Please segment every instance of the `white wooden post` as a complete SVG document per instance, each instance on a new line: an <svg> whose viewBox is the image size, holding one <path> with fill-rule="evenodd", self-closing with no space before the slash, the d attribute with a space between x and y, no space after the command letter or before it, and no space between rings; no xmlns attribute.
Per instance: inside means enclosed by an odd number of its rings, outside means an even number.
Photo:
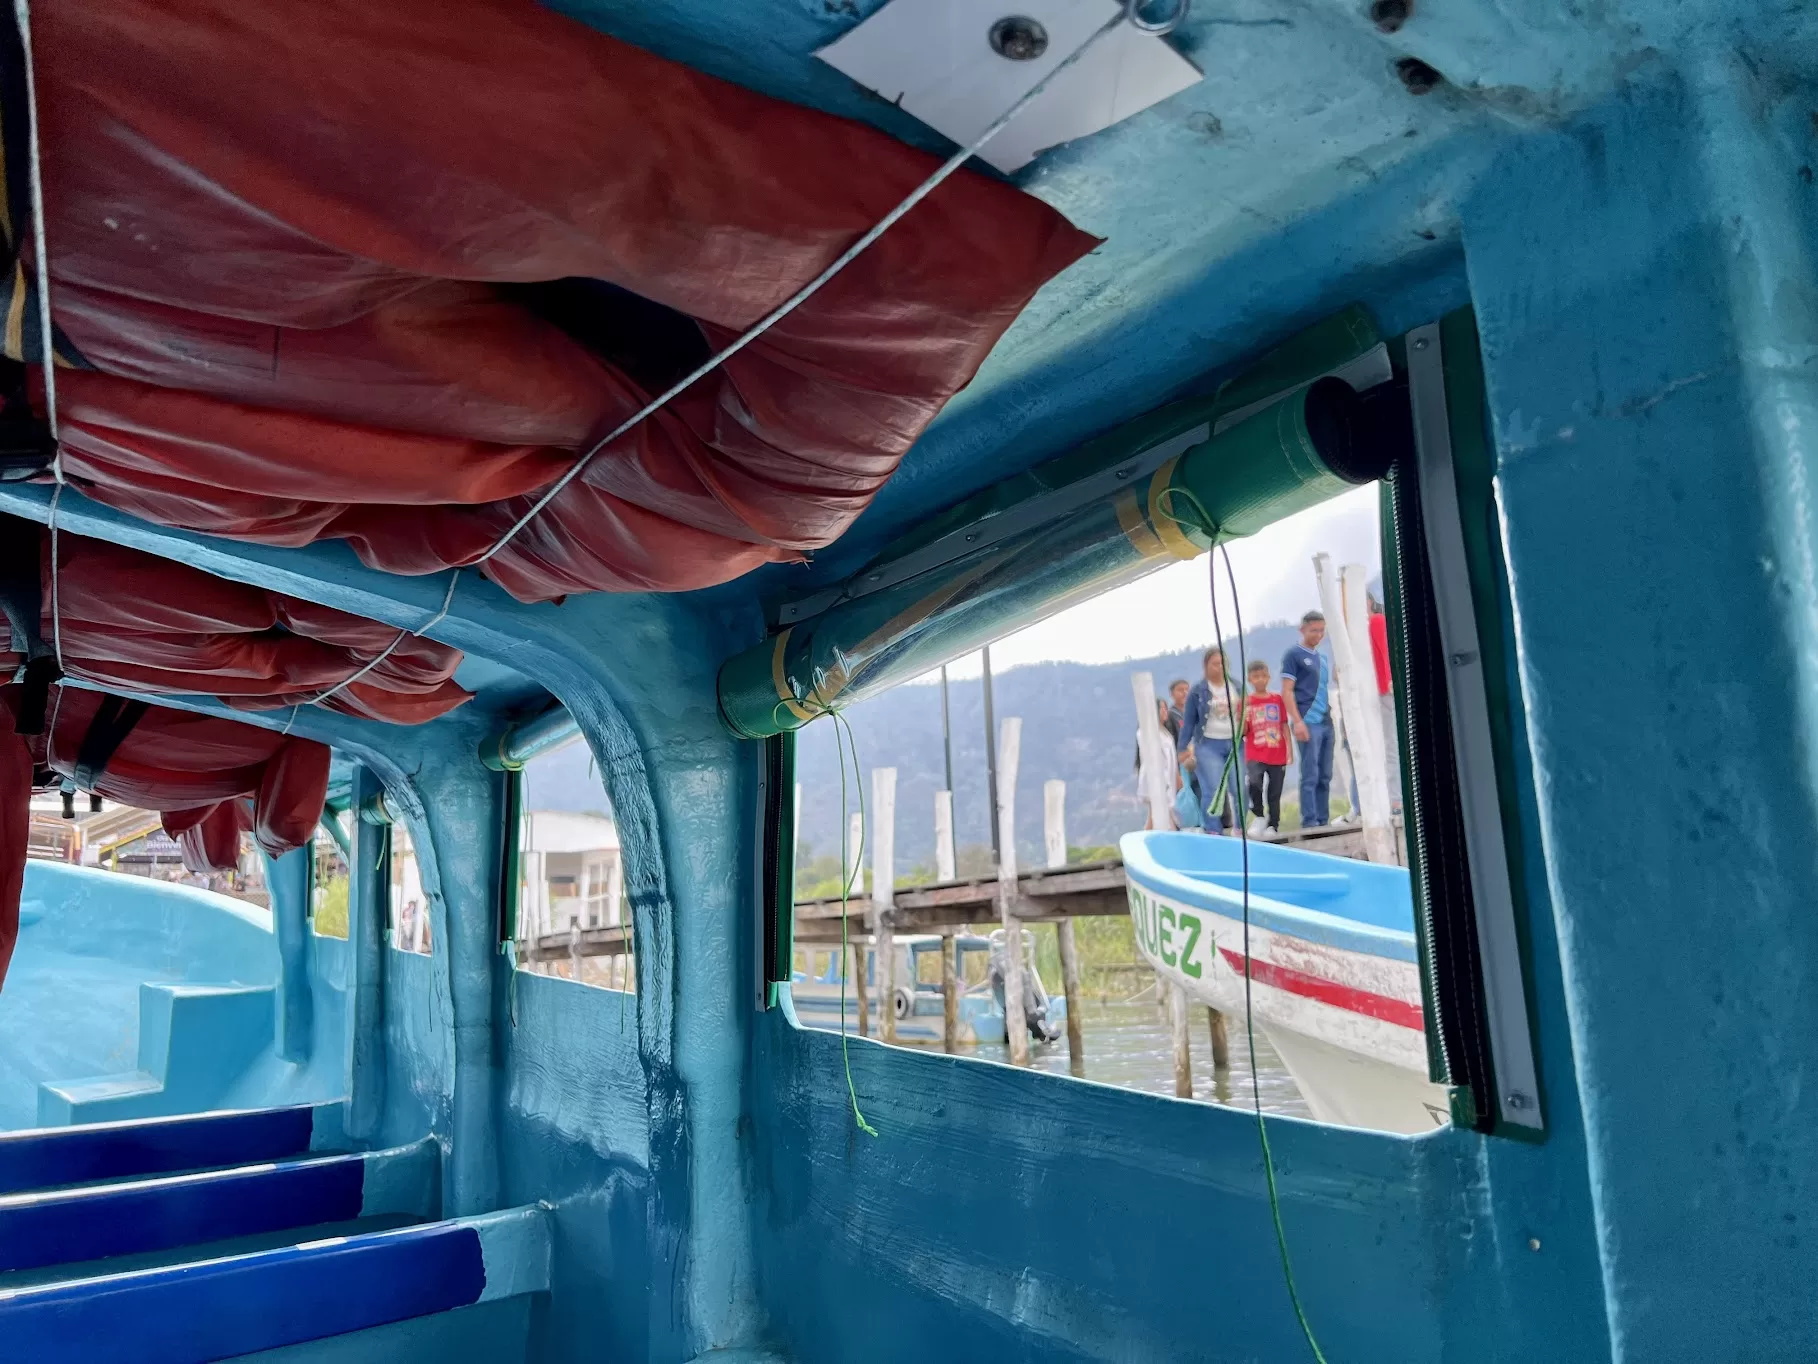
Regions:
<svg viewBox="0 0 1818 1364"><path fill-rule="evenodd" d="M1149 805L1151 829L1163 831L1172 829L1172 784L1167 773L1156 770L1152 755L1156 754L1162 740L1152 673L1145 671L1132 673L1131 680L1137 715L1139 740L1139 770L1144 798Z"/></svg>
<svg viewBox="0 0 1818 1364"><path fill-rule="evenodd" d="M863 896L862 859L864 828L863 816L855 811L849 815L842 871L842 888L847 888L855 901ZM865 1037L869 1032L869 1016L868 993L870 987L865 968L868 944L856 935L851 935L851 988L856 997L856 1020L858 1036ZM851 932L851 917L848 913L847 922L849 936Z"/></svg>
<svg viewBox="0 0 1818 1364"><path fill-rule="evenodd" d="M613 850L608 864L606 920L611 925L620 925L623 920L623 856L621 850Z"/></svg>
<svg viewBox="0 0 1818 1364"><path fill-rule="evenodd" d="M1067 844L1065 822L1065 781L1054 779L1044 783L1044 836L1047 867L1051 869L1065 866L1067 861Z"/></svg>
<svg viewBox="0 0 1818 1364"><path fill-rule="evenodd" d="M894 879L894 824L897 768L873 768L872 819L873 885L871 898L872 930L877 953L880 990L879 1038L887 1044L896 1041L895 993L896 985L896 964L893 935L888 919L893 903Z"/></svg>
<svg viewBox="0 0 1818 1364"><path fill-rule="evenodd" d="M1001 722L998 749L998 782L996 794L1000 834L1000 846L997 894L1001 922L1005 936L1005 1023L1011 1063L1023 1067L1029 1063L1028 1029L1024 1008L1024 971L1021 924L1016 914L1017 870L1015 827L1015 788L1020 752L1021 717L1007 717Z"/></svg>
<svg viewBox="0 0 1818 1364"><path fill-rule="evenodd" d="M1363 694L1353 709L1351 728L1352 743L1367 856L1370 860L1390 864L1399 863L1399 848L1393 825L1393 809L1389 778L1388 738L1383 727L1383 714L1370 636L1366 586L1368 574L1362 565L1350 564L1341 571L1341 588L1345 625L1357 663L1358 689Z"/></svg>
<svg viewBox="0 0 1818 1364"><path fill-rule="evenodd" d="M845 850L845 865L842 872L844 878L843 885L850 887L850 894L856 898L864 894L861 863L864 839L864 817L856 811L849 816L848 835Z"/></svg>
<svg viewBox="0 0 1818 1364"><path fill-rule="evenodd" d="M1344 718L1344 737L1348 737L1367 859L1392 865L1397 862L1387 783L1385 756L1363 598L1364 573L1360 566L1347 567L1345 576L1354 579L1355 622L1346 611L1351 592L1345 591L1333 575L1329 555L1315 555L1314 566L1331 646Z"/></svg>
<svg viewBox="0 0 1818 1364"><path fill-rule="evenodd" d="M1080 983L1075 928L1072 918L1062 918L1056 925L1057 948L1062 972L1063 991L1067 1009L1066 1025L1069 1049L1070 1072L1077 1076L1084 1075L1083 1022L1080 1016ZM1067 862L1067 842L1065 826L1065 783L1057 778L1044 783L1044 828L1047 865L1050 869L1064 868Z"/></svg>
<svg viewBox="0 0 1818 1364"><path fill-rule="evenodd" d="M954 840L952 791L940 790L935 792L934 813L936 871L936 880L944 882L955 880L956 875L956 853Z"/></svg>
<svg viewBox="0 0 1818 1364"><path fill-rule="evenodd" d="M582 921L589 927L597 926L597 920L592 908L593 863L587 851L580 853L582 861L579 889L579 905Z"/></svg>

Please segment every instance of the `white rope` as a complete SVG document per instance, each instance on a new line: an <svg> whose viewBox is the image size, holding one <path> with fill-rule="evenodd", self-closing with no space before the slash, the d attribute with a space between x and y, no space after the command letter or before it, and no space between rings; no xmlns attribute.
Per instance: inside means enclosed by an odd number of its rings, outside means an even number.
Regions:
<svg viewBox="0 0 1818 1364"><path fill-rule="evenodd" d="M1185 18L1190 0L1177 0L1172 16L1157 23L1141 18L1142 0L1125 0L1116 15L1093 32L1079 47L1040 79L979 134L960 149L804 287L725 348L708 359L587 448L578 459L474 564L484 564L501 551L611 444L767 332L812 297L884 233L949 178L1038 98L1056 78L1076 64L1094 45L1126 21L1144 33L1168 33Z"/></svg>
<svg viewBox="0 0 1818 1364"><path fill-rule="evenodd" d="M419 627L401 629L392 642L374 658L339 683L307 701L293 704L291 715L282 732L287 735L295 721L297 712L303 705L319 705L365 677L389 658L406 639L419 637L446 618L450 611L456 588L460 578L460 570L456 569L450 576L448 586L440 609Z"/></svg>
<svg viewBox="0 0 1818 1364"><path fill-rule="evenodd" d="M28 120L28 176L37 290L37 310L47 423L53 444L51 471L56 484L48 515L51 567L51 611L54 655L60 672L63 667L60 620L58 509L65 482L60 441L46 220L44 202L40 126L28 0L14 0L14 14L22 49Z"/></svg>
<svg viewBox="0 0 1818 1364"><path fill-rule="evenodd" d="M29 189L38 290L38 317L48 423L54 441L58 435L58 423L52 321L49 297L49 275L43 188L40 129L28 0L14 0L14 15L21 42L27 100ZM63 482L60 445L53 456L52 469L59 483Z"/></svg>
<svg viewBox="0 0 1818 1364"><path fill-rule="evenodd" d="M1104 37L1126 22L1145 34L1171 32L1186 16L1190 0L1175 0L1175 10L1159 23L1142 18L1142 0L1124 0L1117 13L1018 98L969 143L959 149L899 203L802 288L720 352L713 355L590 446L473 565L484 564L500 552L589 466L604 449L770 330L808 300L993 139ZM51 468L56 483L49 514L53 638L59 669L62 665L58 571L58 506L65 483L58 429L55 372L38 109L30 30L29 0L13 0L23 50L29 119L29 160L34 242L38 280L38 308L48 423L55 446ZM430 620L413 630L404 630L376 657L336 686L293 708L283 732L288 734L300 705L319 705L371 673L409 637L419 636L448 615L461 570L452 572L442 607Z"/></svg>

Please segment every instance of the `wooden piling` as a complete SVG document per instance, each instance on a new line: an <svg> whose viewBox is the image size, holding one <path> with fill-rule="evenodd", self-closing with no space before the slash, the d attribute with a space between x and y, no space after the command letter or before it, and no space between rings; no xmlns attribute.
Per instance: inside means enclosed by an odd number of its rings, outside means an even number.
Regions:
<svg viewBox="0 0 1818 1364"><path fill-rule="evenodd" d="M1174 1086L1176 1097L1193 1098L1190 1041L1186 992L1178 987L1171 986L1169 993L1169 1011L1173 1050Z"/></svg>
<svg viewBox="0 0 1818 1364"><path fill-rule="evenodd" d="M1014 814L1016 777L1020 753L1020 717L1006 717L1002 723L998 747L996 804L1000 834L997 899L1005 941L1005 1022L1010 1060L1013 1065L1028 1066L1030 1058L1027 1023L1024 1007L1024 970L1021 923L1017 915L1017 865Z"/></svg>
<svg viewBox="0 0 1818 1364"><path fill-rule="evenodd" d="M1065 867L1067 860L1067 844L1065 822L1065 781L1051 778L1044 785L1044 848L1046 855L1046 866L1051 869Z"/></svg>
<svg viewBox="0 0 1818 1364"><path fill-rule="evenodd" d="M1084 1078L1083 1022L1080 1014L1081 1000L1078 959L1074 925L1072 919L1063 919L1056 926L1058 948L1067 1010L1066 1021L1070 1073L1077 1077Z"/></svg>
<svg viewBox="0 0 1818 1364"><path fill-rule="evenodd" d="M1208 1006L1207 1012L1213 1062L1215 1072L1228 1071L1230 1064L1227 1018L1219 1010Z"/></svg>
<svg viewBox="0 0 1818 1364"><path fill-rule="evenodd" d="M956 853L953 826L953 803L951 790L940 790L935 793L935 840L936 880L942 882L950 882L956 878Z"/></svg>
<svg viewBox="0 0 1818 1364"><path fill-rule="evenodd" d="M873 769L872 818L873 884L871 901L880 987L878 1036L884 1043L895 1043L897 1039L895 1001L897 980L893 932L890 921L894 887L894 821L897 769L890 767Z"/></svg>
<svg viewBox="0 0 1818 1364"><path fill-rule="evenodd" d="M1066 1018L1070 1074L1084 1078L1083 1022L1080 1013L1080 991L1078 957L1074 925L1071 919L1064 918L1056 924L1057 945L1067 1011ZM1044 843L1048 869L1065 868L1067 861L1067 842L1065 824L1065 782L1054 778L1044 784Z"/></svg>
<svg viewBox="0 0 1818 1364"><path fill-rule="evenodd" d="M959 990L956 941L952 933L945 933L942 938L943 1049L950 1054L955 1051L958 1039L958 1012Z"/></svg>
<svg viewBox="0 0 1818 1364"><path fill-rule="evenodd" d="M864 841L864 824L862 814L853 811L849 818L847 841L845 849L845 866L842 872L848 892L854 898L861 897L864 893L862 870L862 860Z"/></svg>
<svg viewBox="0 0 1818 1364"><path fill-rule="evenodd" d="M1335 578L1328 554L1314 555L1315 576L1327 622L1327 639L1332 655L1342 740L1335 734L1334 744L1341 754L1348 748L1359 808L1351 816L1362 828L1366 858L1391 866L1399 861L1388 785L1385 737L1383 733L1365 603L1365 571L1359 566L1348 566ZM1333 789L1345 789L1340 772L1334 771Z"/></svg>
<svg viewBox="0 0 1818 1364"><path fill-rule="evenodd" d="M1152 674L1147 671L1139 671L1130 675L1138 723L1139 747L1139 773L1143 797L1149 808L1149 827L1155 830L1173 829L1172 800L1172 772L1157 771L1151 756L1159 752L1162 740L1157 703Z"/></svg>
<svg viewBox="0 0 1818 1364"><path fill-rule="evenodd" d="M850 944L851 964L848 983L850 992L856 999L856 1028L858 1037L869 1036L868 997L868 985L865 968L866 944L860 940Z"/></svg>

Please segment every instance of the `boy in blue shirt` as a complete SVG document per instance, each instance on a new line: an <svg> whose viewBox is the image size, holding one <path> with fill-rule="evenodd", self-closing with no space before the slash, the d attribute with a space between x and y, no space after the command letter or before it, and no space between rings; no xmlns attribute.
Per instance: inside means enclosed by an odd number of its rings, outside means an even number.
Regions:
<svg viewBox="0 0 1818 1364"><path fill-rule="evenodd" d="M1282 692L1291 730L1299 745L1301 825L1307 829L1329 824L1329 794L1332 774L1334 733L1329 706L1329 664L1318 648L1324 637L1325 619L1320 611L1308 611L1301 620L1299 645L1289 647L1282 661Z"/></svg>

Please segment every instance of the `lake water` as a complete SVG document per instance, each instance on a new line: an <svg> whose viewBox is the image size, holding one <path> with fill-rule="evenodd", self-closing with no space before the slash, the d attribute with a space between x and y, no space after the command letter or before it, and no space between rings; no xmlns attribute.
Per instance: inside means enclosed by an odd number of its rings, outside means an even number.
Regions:
<svg viewBox="0 0 1818 1364"><path fill-rule="evenodd" d="M1168 1022L1147 991L1140 999L1127 1002L1086 1000L1081 1009L1085 1055L1084 1078L1118 1087L1172 1096L1174 1092L1172 1043ZM1213 1072L1210 1027L1205 1007L1189 1005L1194 1099L1250 1109L1253 1103L1248 1045L1236 1019L1228 1020L1231 1064L1227 1074ZM1261 1033L1254 1038L1261 1106L1268 1113L1310 1118L1310 1113L1291 1076ZM1031 1067L1062 1075L1070 1074L1068 1048L1064 1036L1052 1044L1031 1043ZM961 1046L958 1053L1007 1064L1007 1047L1000 1045Z"/></svg>
<svg viewBox="0 0 1818 1364"><path fill-rule="evenodd" d="M1169 1023L1150 995L1130 1003L1085 1001L1081 1008L1086 1079L1119 1087L1169 1095L1174 1093L1173 1052ZM1227 1019L1231 1065L1227 1074L1214 1074L1208 1013L1202 1005L1189 1004L1193 1091L1196 1099L1246 1108L1253 1106L1249 1049L1238 1019ZM1263 1111L1302 1117L1312 1116L1292 1078L1261 1032L1255 1036L1256 1071ZM1065 1037L1055 1043L1032 1046L1032 1067L1061 1074L1071 1073ZM1006 1047L976 1047L976 1054L1006 1056Z"/></svg>

